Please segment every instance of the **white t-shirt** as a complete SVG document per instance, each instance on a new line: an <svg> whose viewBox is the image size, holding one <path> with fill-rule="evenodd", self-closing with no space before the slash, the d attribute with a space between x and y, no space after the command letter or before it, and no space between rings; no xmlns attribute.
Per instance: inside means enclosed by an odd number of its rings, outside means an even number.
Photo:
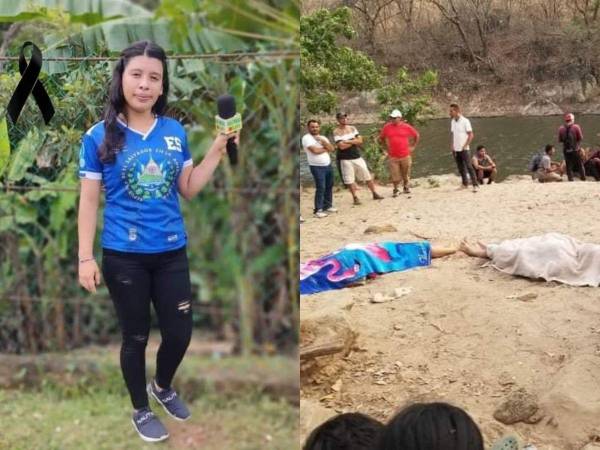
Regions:
<svg viewBox="0 0 600 450"><path fill-rule="evenodd" d="M472 132L470 120L461 115L457 120L451 118L451 131L453 135L453 147L456 152L462 151L463 147L466 142L468 138L468 132ZM469 145L465 148L469 151Z"/></svg>
<svg viewBox="0 0 600 450"><path fill-rule="evenodd" d="M356 138L359 134L358 130L354 127L350 126L345 127L350 130L350 131L345 134L341 135L339 134L335 134L336 129L334 132L334 141L337 143L341 141L350 140Z"/></svg>
<svg viewBox="0 0 600 450"><path fill-rule="evenodd" d="M314 136L307 132L302 138L302 145L307 155L308 164L312 166L327 166L331 164L331 159L328 151L327 152L316 154L310 151L308 147L314 146L320 148L324 147L316 140ZM324 139L329 143L329 141L325 136L320 136Z"/></svg>
<svg viewBox="0 0 600 450"><path fill-rule="evenodd" d="M540 165L538 170L543 173L545 173L545 169L546 170L551 168L551 159L549 155L545 153L542 158L540 164Z"/></svg>

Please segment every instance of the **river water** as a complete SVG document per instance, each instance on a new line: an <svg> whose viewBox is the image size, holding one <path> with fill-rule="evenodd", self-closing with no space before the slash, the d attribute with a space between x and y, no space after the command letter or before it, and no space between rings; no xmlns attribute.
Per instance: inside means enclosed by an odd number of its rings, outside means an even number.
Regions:
<svg viewBox="0 0 600 450"><path fill-rule="evenodd" d="M499 169L499 180L514 174L526 174L529 160L532 154L541 149L548 143L555 144L557 151L553 159L562 160L562 146L557 143L557 129L562 123L562 116L546 116L532 117L521 117L470 118L475 136L471 145L472 153L478 145L485 145L489 153L495 160ZM421 136L421 140L413 156L412 178L451 173L458 173L450 151L449 141L450 118L429 120L426 124L417 127ZM583 146L600 146L600 115L576 115L576 122L582 127L584 136ZM312 177L309 171L305 154L303 150L300 157L300 172L303 185L312 184ZM377 131L374 124L354 124L363 136Z"/></svg>

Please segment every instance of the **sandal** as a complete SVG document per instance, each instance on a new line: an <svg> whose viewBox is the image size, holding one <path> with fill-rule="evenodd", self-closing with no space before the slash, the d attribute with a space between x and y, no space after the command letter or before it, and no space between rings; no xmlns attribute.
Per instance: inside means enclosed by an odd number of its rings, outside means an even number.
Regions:
<svg viewBox="0 0 600 450"><path fill-rule="evenodd" d="M514 435L508 435L510 436L505 436L499 440L495 442L491 448L491 450L520 450L521 448L519 441Z"/></svg>

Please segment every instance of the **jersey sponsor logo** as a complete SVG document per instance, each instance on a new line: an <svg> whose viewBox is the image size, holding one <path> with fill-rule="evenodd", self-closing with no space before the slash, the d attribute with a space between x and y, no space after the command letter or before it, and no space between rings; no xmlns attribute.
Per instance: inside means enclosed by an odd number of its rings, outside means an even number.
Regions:
<svg viewBox="0 0 600 450"><path fill-rule="evenodd" d="M180 169L180 163L175 159L168 156L168 152L163 149L153 149L147 148L133 153L126 158L121 173L121 177L125 184L128 192L131 197L139 201L162 198L168 195L173 187L175 181Z"/></svg>
<svg viewBox="0 0 600 450"><path fill-rule="evenodd" d="M129 240L132 241L136 241L137 239L137 228L133 227L131 229L130 227L128 231L129 235Z"/></svg>
<svg viewBox="0 0 600 450"><path fill-rule="evenodd" d="M175 151L182 152L181 142L180 138L173 136L165 136L164 138L167 145L167 149L170 150Z"/></svg>

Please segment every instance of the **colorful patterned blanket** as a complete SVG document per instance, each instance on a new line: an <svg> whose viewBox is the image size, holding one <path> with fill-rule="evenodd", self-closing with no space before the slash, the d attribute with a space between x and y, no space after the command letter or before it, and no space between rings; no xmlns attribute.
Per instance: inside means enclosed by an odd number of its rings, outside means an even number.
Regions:
<svg viewBox="0 0 600 450"><path fill-rule="evenodd" d="M426 241L408 243L396 242L386 242L366 244L348 244L343 248L320 258L301 264L300 271L300 294L311 294L328 290L344 288L366 277L374 275L397 271L402 271L418 267L430 266L431 260L430 244Z"/></svg>

